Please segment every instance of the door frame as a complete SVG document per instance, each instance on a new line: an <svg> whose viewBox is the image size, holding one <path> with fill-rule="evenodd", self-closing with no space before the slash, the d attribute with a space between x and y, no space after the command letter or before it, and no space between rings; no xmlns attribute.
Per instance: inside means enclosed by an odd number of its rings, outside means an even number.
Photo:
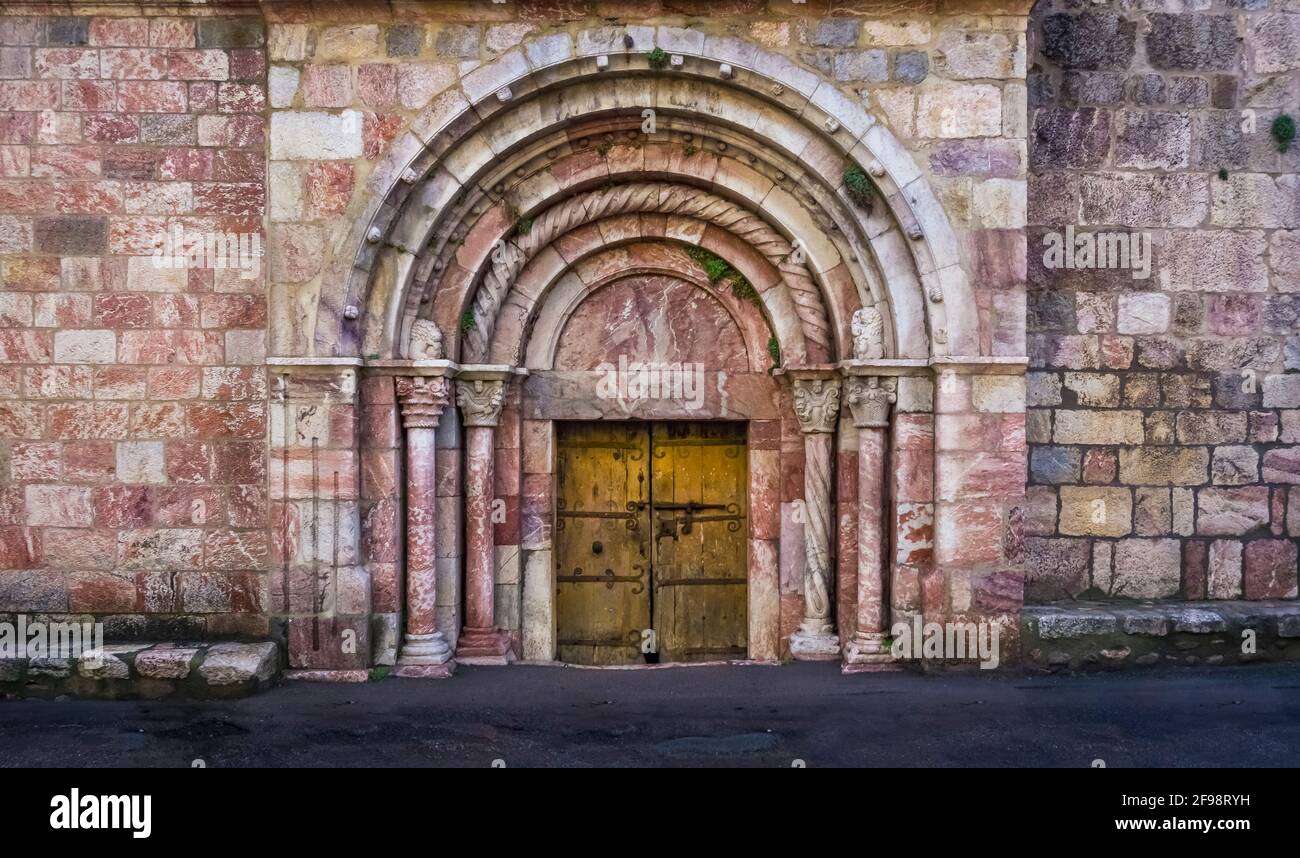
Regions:
<svg viewBox="0 0 1300 858"><path fill-rule="evenodd" d="M747 651L745 660L766 663L779 661L781 632L781 590L779 566L781 519L781 470L780 421L746 419L727 417L724 421L745 424L747 492L746 539ZM550 497L546 521L534 523L535 536L521 544L523 573L522 640L526 660L553 661L557 658L557 626L554 534L558 477L557 422L590 422L576 416L571 420L548 419L527 421L534 425L519 434L523 461L547 465L546 477ZM636 418L633 422L678 422L670 418ZM689 422L708 422L692 416Z"/></svg>

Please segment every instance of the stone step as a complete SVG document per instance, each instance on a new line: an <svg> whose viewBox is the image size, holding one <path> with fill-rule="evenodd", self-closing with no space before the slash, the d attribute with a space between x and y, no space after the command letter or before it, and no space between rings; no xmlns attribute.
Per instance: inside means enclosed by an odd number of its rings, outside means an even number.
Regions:
<svg viewBox="0 0 1300 858"><path fill-rule="evenodd" d="M1093 670L1169 665L1193 666L1289 660L1300 660L1300 602L1293 600L1179 602L1175 601L1089 602L1025 606L1021 617L1022 651L1026 668L1040 671Z"/></svg>
<svg viewBox="0 0 1300 858"><path fill-rule="evenodd" d="M0 696L101 698L110 699L182 697L189 698L222 698L244 696L268 688L280 678L282 667L280 648L272 641L251 642L175 642L107 644L100 650L88 651L77 657L0 659Z"/></svg>

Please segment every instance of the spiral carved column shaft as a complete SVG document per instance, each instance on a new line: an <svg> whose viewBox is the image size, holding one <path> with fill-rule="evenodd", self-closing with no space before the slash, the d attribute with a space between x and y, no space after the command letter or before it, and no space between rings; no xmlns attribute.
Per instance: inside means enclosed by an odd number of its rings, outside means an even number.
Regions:
<svg viewBox="0 0 1300 858"><path fill-rule="evenodd" d="M796 377L794 381L794 409L804 435L805 449L803 515L806 564L804 579L804 618L799 630L791 638L791 653L795 658L812 660L836 658L839 654L839 644L834 625L831 601L831 480L835 429L839 410L840 389L838 379L822 377Z"/></svg>

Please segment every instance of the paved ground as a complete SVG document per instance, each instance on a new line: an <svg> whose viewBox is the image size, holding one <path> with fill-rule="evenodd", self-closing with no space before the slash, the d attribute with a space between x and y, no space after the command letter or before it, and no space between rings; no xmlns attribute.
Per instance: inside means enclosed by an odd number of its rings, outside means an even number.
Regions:
<svg viewBox="0 0 1300 858"><path fill-rule="evenodd" d="M1264 666L1077 677L866 675L843 677L832 664L597 671L553 667L463 668L452 681L434 682L392 679L366 685L290 684L254 698L225 702L169 702L13 701L0 703L0 766L188 766L199 757L210 767L258 765L399 766L444 765L487 766L500 759L508 766L725 765L789 766L802 759L810 768L841 765L1085 767L1100 758L1110 767L1300 765L1300 666Z"/></svg>

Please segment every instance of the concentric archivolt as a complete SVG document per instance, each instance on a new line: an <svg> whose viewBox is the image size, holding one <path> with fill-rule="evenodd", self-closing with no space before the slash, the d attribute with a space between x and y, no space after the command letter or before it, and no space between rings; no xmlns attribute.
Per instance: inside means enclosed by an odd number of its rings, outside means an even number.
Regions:
<svg viewBox="0 0 1300 858"><path fill-rule="evenodd" d="M728 200L686 185L657 182L642 182L615 186L570 198L536 216L527 233L505 243L504 252L496 255L476 293L473 306L475 326L466 333L464 347L467 361L485 360L497 315L508 291L521 269L544 247L584 223L616 215L637 212L649 212L689 217L726 229L754 247L780 271L794 301L805 338L829 350L828 323L820 294L805 266L792 258L793 246L760 218Z"/></svg>
<svg viewBox="0 0 1300 858"><path fill-rule="evenodd" d="M442 93L377 166L371 182L377 193L347 241L360 250L352 261L331 267L317 306L317 347L331 353L359 347L359 324L344 321L343 306L361 304L393 335L401 329L402 309L416 259L406 258L388 264L377 293L368 295L386 250L375 236L396 235L408 247L415 232L404 226L412 199L421 201L412 226L424 220L426 232L466 216L475 199L501 203L504 164L520 175L536 141L577 126L650 108L699 128L746 134L761 148L797 163L795 187L748 200L752 211L761 211L782 236L809 232L809 223L798 221L799 193L806 186L821 201L829 192L851 264L835 274L841 284L846 274L862 291L861 271L850 260L867 252L881 268L883 292L877 296L894 324L898 356L979 353L978 320L958 241L922 173L890 133L831 81L742 39L710 36L684 56L671 72L657 72L646 65L644 44L622 52L613 48L605 59L580 53L572 35L544 36L548 49L532 54L534 40L467 75L456 88ZM858 164L872 175L889 216L883 221L846 207L840 177L846 160ZM838 338L858 300L833 300L828 292L823 298L832 341ZM474 264L462 289L466 309L487 265ZM544 195L530 210L539 212L554 205ZM825 268L809 264L815 278L828 276ZM726 191L745 198L744 188L729 186Z"/></svg>

